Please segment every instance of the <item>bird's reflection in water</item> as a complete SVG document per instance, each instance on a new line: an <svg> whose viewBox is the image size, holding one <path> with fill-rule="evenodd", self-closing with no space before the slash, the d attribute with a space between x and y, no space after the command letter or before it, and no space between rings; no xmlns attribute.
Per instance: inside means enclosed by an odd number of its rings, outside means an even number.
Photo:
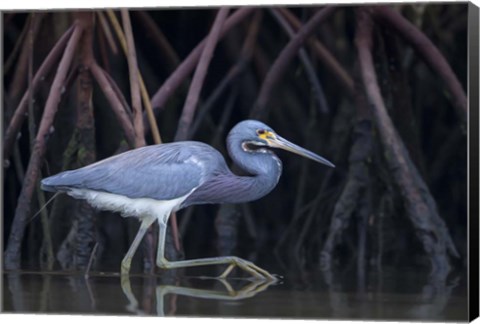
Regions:
<svg viewBox="0 0 480 324"><path fill-rule="evenodd" d="M17 313L108 314L113 315L119 314L203 316L224 316L258 318L301 318L395 320L466 321L468 312L467 278L465 272L453 273L447 278L439 278L415 271L385 269L380 273L371 273L363 278L336 269L322 273L312 272L296 276L287 272L280 285L274 285L269 281L251 281L244 279L219 280L168 272L158 275L142 275L122 277L115 273L90 273L90 275L55 272L3 272L3 311Z"/></svg>
<svg viewBox="0 0 480 324"><path fill-rule="evenodd" d="M154 280L154 285L151 281L148 286L155 290L155 303L156 301L155 311L157 316L175 315L177 296L183 296L213 300L234 301L253 297L259 293L266 290L270 285L279 283L271 280L255 280L251 281L246 279L233 279L203 278L197 278L190 280L178 281L170 283L164 278L156 278L152 277ZM141 307L132 289L129 275L121 276L121 287L124 294L128 301L126 308L129 312L139 315L149 315L152 313L148 303L142 303ZM193 282L200 279L204 285L208 281L215 283L213 288L208 289L204 288L195 287ZM165 301L167 295L172 295L172 303L168 305ZM147 291L145 295L149 295Z"/></svg>

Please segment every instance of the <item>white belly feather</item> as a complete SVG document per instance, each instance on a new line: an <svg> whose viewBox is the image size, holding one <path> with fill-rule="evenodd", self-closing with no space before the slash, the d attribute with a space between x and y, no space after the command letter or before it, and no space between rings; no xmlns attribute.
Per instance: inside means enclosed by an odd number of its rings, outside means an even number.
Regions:
<svg viewBox="0 0 480 324"><path fill-rule="evenodd" d="M95 208L121 213L122 217L134 217L141 218L149 216L157 218L161 221L166 222L171 212L177 210L181 204L196 188L187 194L181 197L169 200L157 200L149 198L129 198L125 196L109 193L86 189L73 189L67 192L67 194L77 199L84 199Z"/></svg>

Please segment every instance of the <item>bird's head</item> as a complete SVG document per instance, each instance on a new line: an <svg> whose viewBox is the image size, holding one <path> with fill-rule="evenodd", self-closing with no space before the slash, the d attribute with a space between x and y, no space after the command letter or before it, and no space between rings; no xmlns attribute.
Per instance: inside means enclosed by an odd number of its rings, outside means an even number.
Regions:
<svg viewBox="0 0 480 324"><path fill-rule="evenodd" d="M320 163L333 167L336 166L324 158L287 140L278 135L271 127L259 121L253 120L246 120L237 124L231 131L228 138L235 138L241 142L242 151L249 152L267 153L269 152L268 148L279 148L305 157Z"/></svg>

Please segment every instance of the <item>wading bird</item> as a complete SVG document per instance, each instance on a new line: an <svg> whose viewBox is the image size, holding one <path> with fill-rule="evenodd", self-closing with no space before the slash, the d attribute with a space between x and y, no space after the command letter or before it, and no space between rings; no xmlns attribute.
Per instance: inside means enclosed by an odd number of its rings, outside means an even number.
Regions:
<svg viewBox="0 0 480 324"><path fill-rule="evenodd" d="M42 190L56 192L64 192L77 199L83 199L98 209L119 212L123 217L132 216L138 218L141 223L140 228L121 264L121 275L128 274L133 256L148 228L157 220L159 225L159 237L156 260L156 265L162 269L222 264L229 265L219 277L224 278L237 266L257 278L276 280L273 275L249 261L233 256L228 256L178 261L168 261L164 255L167 222L171 213L191 205L205 204L242 203L258 199L269 193L277 184L282 171L282 162L269 148L280 148L300 155L334 168L331 162L280 137L268 126L256 120L247 120L239 123L231 130L227 138L227 148L232 159L240 168L247 172L250 176L238 176L230 171L222 155L214 148L201 142L187 141L141 147L103 160L79 169L60 173L42 180Z"/></svg>

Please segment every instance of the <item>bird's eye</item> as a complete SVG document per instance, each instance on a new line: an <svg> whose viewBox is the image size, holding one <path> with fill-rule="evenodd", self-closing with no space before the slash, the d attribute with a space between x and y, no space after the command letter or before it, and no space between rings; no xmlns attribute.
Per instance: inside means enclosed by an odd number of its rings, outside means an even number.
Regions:
<svg viewBox="0 0 480 324"><path fill-rule="evenodd" d="M263 135L267 132L263 129L259 129L258 131L257 129L257 134L259 135Z"/></svg>

